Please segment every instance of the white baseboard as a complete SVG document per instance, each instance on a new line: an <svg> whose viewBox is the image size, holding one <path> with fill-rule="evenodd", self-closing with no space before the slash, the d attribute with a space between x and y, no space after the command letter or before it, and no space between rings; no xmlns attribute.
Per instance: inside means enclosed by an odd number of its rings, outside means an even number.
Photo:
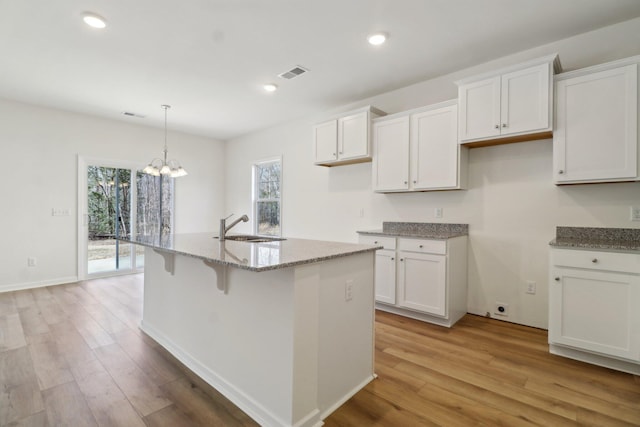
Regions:
<svg viewBox="0 0 640 427"><path fill-rule="evenodd" d="M0 285L0 293L14 291L30 289L42 287L58 285L77 282L79 277L75 276L68 276L70 277L65 277L46 280L42 281L21 283L15 284Z"/></svg>
<svg viewBox="0 0 640 427"><path fill-rule="evenodd" d="M611 369L629 373L637 376L640 375L640 362L627 361L588 352L559 345L550 344L549 349L552 354L565 357L584 362L604 367Z"/></svg>
<svg viewBox="0 0 640 427"><path fill-rule="evenodd" d="M140 329L164 347L167 351L188 368L227 398L262 426L277 427L290 427L292 423L288 423L280 419L243 392L194 358L188 353L182 349L171 340L151 325L143 321L140 324ZM295 427L314 427L321 426L323 422L318 419L319 411L315 410L295 425Z"/></svg>
<svg viewBox="0 0 640 427"><path fill-rule="evenodd" d="M333 405L326 409L321 415L321 420L326 418L355 395L357 393L363 389L369 383L377 378L377 374L373 374L362 382L362 383L355 387Z"/></svg>

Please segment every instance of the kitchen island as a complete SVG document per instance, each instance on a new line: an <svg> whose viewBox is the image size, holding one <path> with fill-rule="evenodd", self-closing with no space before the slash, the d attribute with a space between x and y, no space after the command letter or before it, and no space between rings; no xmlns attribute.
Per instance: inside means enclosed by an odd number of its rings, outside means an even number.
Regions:
<svg viewBox="0 0 640 427"><path fill-rule="evenodd" d="M376 246L297 239L254 243L230 240L220 241L211 233L159 236L137 236L121 240L145 246L144 308L141 329L200 377L228 398L260 424L267 426L320 426L325 418L374 378L373 363L374 339L374 275Z"/></svg>

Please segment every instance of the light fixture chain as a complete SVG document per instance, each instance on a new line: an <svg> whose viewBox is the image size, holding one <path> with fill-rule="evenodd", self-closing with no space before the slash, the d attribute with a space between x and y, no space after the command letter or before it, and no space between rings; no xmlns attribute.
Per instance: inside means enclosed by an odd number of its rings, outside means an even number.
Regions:
<svg viewBox="0 0 640 427"><path fill-rule="evenodd" d="M168 176L172 178L189 175L188 174L177 160L173 159L169 163L168 158L168 141L167 110L172 107L169 105L160 105L165 110L164 121L164 139L163 160L158 158L153 159L142 171L146 173L155 176ZM163 163L157 166L155 161Z"/></svg>
<svg viewBox="0 0 640 427"><path fill-rule="evenodd" d="M168 145L167 140L167 110L172 107L169 105L164 104L166 105L161 105L164 110L164 129L165 133L164 138L164 151L163 149L164 157L164 163L166 166L167 162Z"/></svg>

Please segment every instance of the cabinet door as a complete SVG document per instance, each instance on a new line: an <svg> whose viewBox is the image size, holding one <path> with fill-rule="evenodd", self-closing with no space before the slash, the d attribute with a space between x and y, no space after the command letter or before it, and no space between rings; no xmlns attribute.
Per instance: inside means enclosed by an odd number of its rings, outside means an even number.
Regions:
<svg viewBox="0 0 640 427"><path fill-rule="evenodd" d="M400 258L398 264L398 305L410 309L441 316L446 316L446 256L414 253L401 251L397 253Z"/></svg>
<svg viewBox="0 0 640 427"><path fill-rule="evenodd" d="M338 158L341 160L347 160L352 158L365 157L370 156L369 141L369 117L368 112L363 112L340 118L338 121Z"/></svg>
<svg viewBox="0 0 640 427"><path fill-rule="evenodd" d="M637 64L625 66L556 82L556 126L553 139L554 175L555 182L585 182L610 181L634 179L638 176L637 163L638 138L637 131L638 112Z"/></svg>
<svg viewBox="0 0 640 427"><path fill-rule="evenodd" d="M337 159L337 134L338 136L337 128L338 124L337 120L332 120L313 126L314 137L315 163L333 161Z"/></svg>
<svg viewBox="0 0 640 427"><path fill-rule="evenodd" d="M375 279L375 300L379 302L396 305L396 253L392 250L378 250L376 254Z"/></svg>
<svg viewBox="0 0 640 427"><path fill-rule="evenodd" d="M411 115L411 184L413 189L420 190L455 188L458 184L458 155L459 147L457 141L457 105Z"/></svg>
<svg viewBox="0 0 640 427"><path fill-rule="evenodd" d="M463 141L486 138L500 135L500 76L459 86L459 139Z"/></svg>
<svg viewBox="0 0 640 427"><path fill-rule="evenodd" d="M552 278L550 282L549 333L549 343L562 344L576 348L636 361L640 361L640 311L638 307L640 300L640 276L609 272L555 267L552 271Z"/></svg>
<svg viewBox="0 0 640 427"><path fill-rule="evenodd" d="M528 132L550 130L550 64L542 64L537 66L501 75L501 135L507 135Z"/></svg>
<svg viewBox="0 0 640 427"><path fill-rule="evenodd" d="M396 191L407 190L409 187L408 181L409 171L409 115L395 119L382 121L378 121L373 124L373 141L374 149L373 162L372 183L374 191Z"/></svg>

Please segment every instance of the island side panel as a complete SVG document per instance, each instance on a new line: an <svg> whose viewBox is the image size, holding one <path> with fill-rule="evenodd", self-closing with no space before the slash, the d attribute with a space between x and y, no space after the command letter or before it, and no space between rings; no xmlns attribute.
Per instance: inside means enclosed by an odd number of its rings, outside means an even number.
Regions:
<svg viewBox="0 0 640 427"><path fill-rule="evenodd" d="M320 264L319 337L319 406L322 418L327 416L374 378L374 287L375 251L334 259ZM347 300L346 285L351 282L351 299Z"/></svg>
<svg viewBox="0 0 640 427"><path fill-rule="evenodd" d="M293 385L294 273L292 269L273 270L259 273L227 267L228 290L226 294L217 289L217 274L200 259L176 255L173 275L164 271L164 259L152 249L145 249L145 285L142 329L158 341L187 366L263 425L293 425Z"/></svg>

